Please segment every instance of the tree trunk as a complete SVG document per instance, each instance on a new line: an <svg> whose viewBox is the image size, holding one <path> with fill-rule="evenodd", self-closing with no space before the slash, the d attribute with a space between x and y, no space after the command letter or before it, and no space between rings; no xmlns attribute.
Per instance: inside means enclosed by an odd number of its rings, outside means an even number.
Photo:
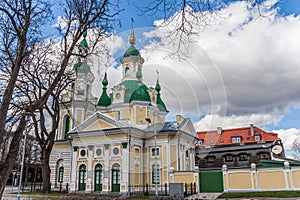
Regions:
<svg viewBox="0 0 300 200"><path fill-rule="evenodd" d="M23 117L13 137L9 147L9 150L5 159L6 160L1 163L0 164L0 199L2 199L2 196L8 179L11 172L11 171L16 163L15 164L16 159L11 159L13 158L17 158L20 146L20 144L22 137L23 130L25 129L25 123L26 125L25 118Z"/></svg>
<svg viewBox="0 0 300 200"><path fill-rule="evenodd" d="M50 186L51 188L50 181L50 174L51 172L49 164L49 156L43 156L41 160L41 166L42 172L43 184L42 191L40 192L45 193L49 193L51 189Z"/></svg>

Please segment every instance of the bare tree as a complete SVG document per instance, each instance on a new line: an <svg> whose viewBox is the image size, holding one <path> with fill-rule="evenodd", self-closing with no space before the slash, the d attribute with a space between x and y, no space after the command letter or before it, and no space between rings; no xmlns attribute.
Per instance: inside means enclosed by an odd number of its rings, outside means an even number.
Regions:
<svg viewBox="0 0 300 200"><path fill-rule="evenodd" d="M98 42L111 31L115 16L121 11L118 7L118 2L103 0L61 0L61 3L64 8L63 23L57 28L60 32L60 41L58 45L50 40L45 41L46 43L41 43L43 36L42 26L51 19L50 1L42 0L22 0L18 1L4 0L0 2L0 30L2 37L0 43L0 67L1 71L0 75L1 91L0 120L0 143L1 147L0 174L0 199L2 196L5 185L15 160L17 156L23 132L26 126L25 115L31 113L31 117L35 124L36 136L43 150L51 152L54 138L54 134L57 127L57 112L58 96L63 87L61 83L66 77L66 70L70 63L72 57L77 55L76 48L83 34L88 28L92 29L95 37L91 46L91 51L95 47ZM45 112L49 115L52 121L52 125L49 131L46 127ZM42 46L46 49L43 56L37 57L38 49ZM43 189L44 193L49 187L49 180ZM44 172L49 175L50 171L45 166ZM44 159L47 160L48 154L42 153ZM45 71L45 63L49 64L50 67ZM37 115L33 114L37 111Z"/></svg>
<svg viewBox="0 0 300 200"><path fill-rule="evenodd" d="M150 0L148 4L144 7L136 6L142 15L154 16L156 15L164 17L159 23L157 27L163 29L166 34L167 35L163 38L165 43L172 46L173 51L170 54L170 56L176 56L180 59L184 59L188 57L190 44L195 42L195 37L208 26L212 25L219 19L223 17L219 11L226 4L221 0L217 0L215 1L209 0ZM243 1L248 2L249 8L257 8L258 10L259 16L264 16L263 13L264 8L272 6L266 4L261 1L255 0L245 0Z"/></svg>
<svg viewBox="0 0 300 200"><path fill-rule="evenodd" d="M293 144L292 149L294 152L293 156L294 156L295 159L300 160L300 137L298 137L294 140Z"/></svg>

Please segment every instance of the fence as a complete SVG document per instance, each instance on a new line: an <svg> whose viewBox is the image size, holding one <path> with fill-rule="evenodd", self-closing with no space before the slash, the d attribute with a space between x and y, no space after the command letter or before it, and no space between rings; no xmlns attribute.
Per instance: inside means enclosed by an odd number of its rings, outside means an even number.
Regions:
<svg viewBox="0 0 300 200"><path fill-rule="evenodd" d="M255 191L278 191L289 190L293 191L296 190L300 190L300 166L290 166L288 162L285 162L283 167L279 167L257 168L253 162L250 169L227 169L227 167L223 165L224 192Z"/></svg>
<svg viewBox="0 0 300 200"><path fill-rule="evenodd" d="M156 192L156 186L152 184L147 184L145 185L130 185L130 195L154 195ZM183 186L184 194L187 195L193 194L197 193L197 184L195 183L185 183ZM165 184L157 185L157 190L159 195L169 196L169 186L166 182Z"/></svg>

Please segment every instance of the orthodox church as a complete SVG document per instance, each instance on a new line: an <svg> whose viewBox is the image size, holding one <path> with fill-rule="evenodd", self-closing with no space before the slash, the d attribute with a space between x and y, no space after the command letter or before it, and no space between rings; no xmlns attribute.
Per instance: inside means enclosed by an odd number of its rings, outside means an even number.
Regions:
<svg viewBox="0 0 300 200"><path fill-rule="evenodd" d="M195 172L195 147L194 143L197 138L197 134L190 119L177 115L175 121L165 121L168 110L161 96L161 89L158 77L155 86L147 86L143 81L143 65L145 61L135 46L136 39L133 28L129 40L129 47L121 59L122 77L119 84L112 87L112 92L108 94L107 89L109 82L106 71L102 81L102 95L96 99L91 92L94 76L86 59L78 61L74 66L76 73L75 81L71 86L69 92L63 96L63 101L60 106L60 122L50 159L51 177L51 184L53 188L58 187L68 188L70 193L77 191L106 193L115 192L126 194L134 190L135 186L149 186L153 191L155 187L175 182L189 181L198 182L198 176ZM80 44L80 51L85 53L88 49L88 44L86 40L86 32ZM176 172L184 174L176 177Z"/></svg>

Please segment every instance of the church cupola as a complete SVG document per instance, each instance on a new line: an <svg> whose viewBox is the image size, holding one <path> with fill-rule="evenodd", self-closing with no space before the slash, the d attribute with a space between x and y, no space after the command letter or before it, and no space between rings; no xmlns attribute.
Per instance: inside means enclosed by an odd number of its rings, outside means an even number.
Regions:
<svg viewBox="0 0 300 200"><path fill-rule="evenodd" d="M142 71L142 64L144 63L144 59L141 57L140 52L136 49L135 45L136 41L135 35L133 27L133 19L132 22L132 29L131 34L129 38L130 47L128 48L121 59L122 67L122 76L123 76L122 80L137 80L136 73L138 69L138 66L140 66L140 70Z"/></svg>
<svg viewBox="0 0 300 200"><path fill-rule="evenodd" d="M107 74L106 71L103 79L102 82L103 87L102 89L102 93L97 104L97 106L99 106L106 107L111 105L111 99L107 94L107 88L108 82L107 78Z"/></svg>

